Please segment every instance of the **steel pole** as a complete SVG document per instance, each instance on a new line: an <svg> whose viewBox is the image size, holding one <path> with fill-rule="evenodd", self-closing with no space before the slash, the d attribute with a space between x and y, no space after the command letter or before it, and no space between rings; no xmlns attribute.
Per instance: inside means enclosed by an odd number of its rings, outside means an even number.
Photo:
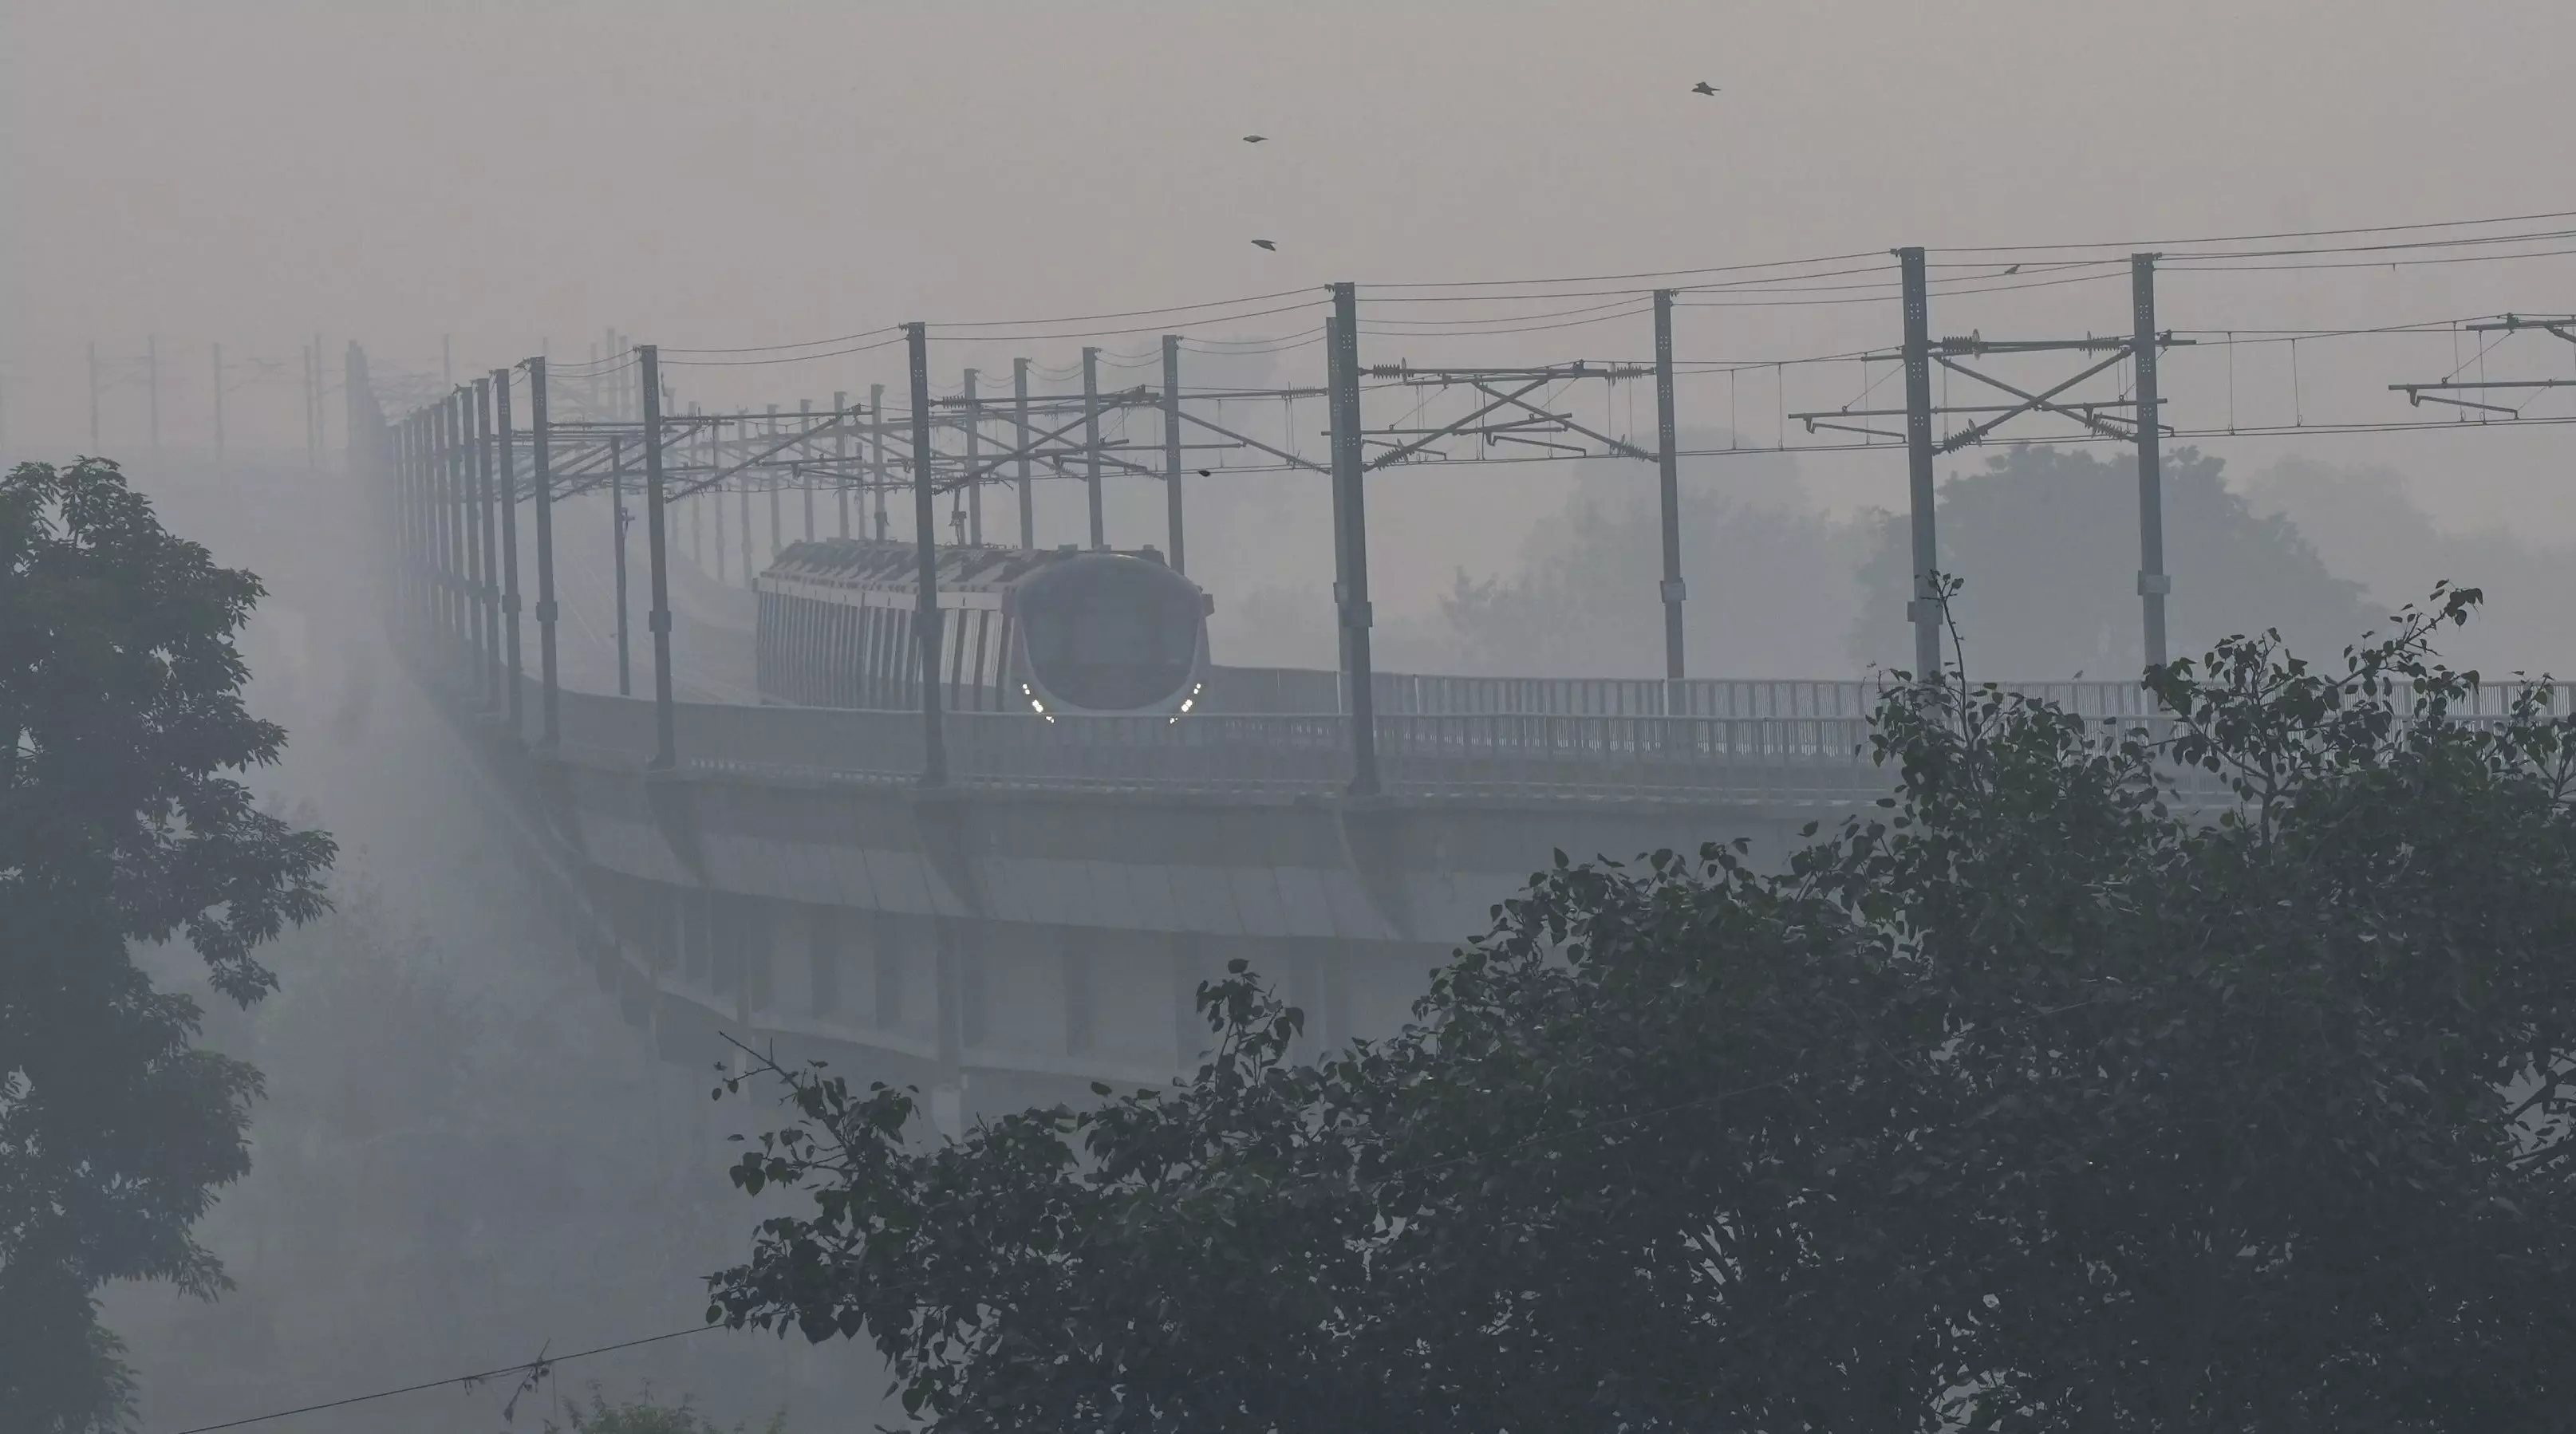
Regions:
<svg viewBox="0 0 2576 1434"><path fill-rule="evenodd" d="M1942 682L1941 633L1943 618L1935 524L1936 489L1930 366L1928 295L1924 250L1918 246L1895 250L1900 260L1904 338L1903 342L1913 591L1907 612L1914 628L1916 679L1928 683Z"/></svg>
<svg viewBox="0 0 2576 1434"><path fill-rule="evenodd" d="M615 606L615 634L619 696L631 696L630 631L627 538L627 512L624 507L622 437L612 435L610 439L610 465L612 512L613 599Z"/></svg>
<svg viewBox="0 0 2576 1434"><path fill-rule="evenodd" d="M476 557L482 640L483 702L488 711L502 707L499 590L497 567L497 509L493 444L493 406L490 381L484 378L475 380L472 391L474 437L472 458L476 500Z"/></svg>
<svg viewBox="0 0 2576 1434"><path fill-rule="evenodd" d="M1081 351L1082 377L1085 425L1086 481L1090 548L1096 551L1106 548L1102 485L1100 412L1097 376L1099 348L1086 346Z"/></svg>
<svg viewBox="0 0 2576 1434"><path fill-rule="evenodd" d="M391 612L400 636L408 636L414 592L411 539L412 424L407 418L392 427L388 502L390 510L385 527L386 553L391 565Z"/></svg>
<svg viewBox="0 0 2576 1434"><path fill-rule="evenodd" d="M443 403L416 413L414 514L416 526L416 557L420 571L420 607L421 635L433 650L444 638L445 606L443 525L441 521L443 444L441 428Z"/></svg>
<svg viewBox="0 0 2576 1434"><path fill-rule="evenodd" d="M2135 384L2140 555L2137 589L2142 604L2143 650L2146 666L2161 667L2168 661L2166 598L2172 583L2165 569L2161 479L2161 419L2155 303L2155 253L2132 255Z"/></svg>
<svg viewBox="0 0 2576 1434"><path fill-rule="evenodd" d="M748 590L756 590L758 573L753 558L755 547L753 527L751 471L747 468L735 478L738 485L739 552L744 586ZM750 416L746 413L743 417L742 429L746 454L754 451L750 434Z"/></svg>
<svg viewBox="0 0 2576 1434"><path fill-rule="evenodd" d="M965 417L965 470L968 476L966 499L968 515L968 544L980 547L983 543L980 462L980 402L978 396L979 370L967 369L963 372L963 396Z"/></svg>
<svg viewBox="0 0 2576 1434"><path fill-rule="evenodd" d="M778 561L778 549L786 545L786 536L778 523L778 507L783 501L777 478L770 479L770 565ZM760 431L760 451L765 451L778 445L778 404L770 404L770 423ZM763 572L768 572L768 564L759 564Z"/></svg>
<svg viewBox="0 0 2576 1434"><path fill-rule="evenodd" d="M847 540L851 535L849 489L847 470L849 401L847 391L836 391L833 400L834 422L834 481L838 538Z"/></svg>
<svg viewBox="0 0 2576 1434"><path fill-rule="evenodd" d="M799 461L796 469L799 481L803 540L810 542L816 539L815 498L812 474L808 465ZM799 400L799 417L800 431L811 430L812 400ZM809 438L800 443L811 443Z"/></svg>
<svg viewBox="0 0 2576 1434"><path fill-rule="evenodd" d="M1017 436L1016 451L1016 469L1019 530L1019 546L1023 549L1034 549L1033 459L1030 453L1031 431L1029 412L1029 359L1016 357L1013 361L1014 387L1014 412Z"/></svg>
<svg viewBox="0 0 2576 1434"><path fill-rule="evenodd" d="M884 385L872 385L870 392L871 426L870 486L873 494L872 513L875 539L883 542L891 536L886 494L887 474L885 447Z"/></svg>
<svg viewBox="0 0 2576 1434"><path fill-rule="evenodd" d="M453 388L441 406L440 476L441 482L441 517L445 558L446 626L454 656L462 656L471 667L475 629L471 616L466 541L462 394Z"/></svg>
<svg viewBox="0 0 2576 1434"><path fill-rule="evenodd" d="M517 522L518 493L511 402L511 372L506 368L493 371L498 492L500 517L502 591L501 604L504 621L504 672L509 730L514 741L524 736L524 708Z"/></svg>
<svg viewBox="0 0 2576 1434"><path fill-rule="evenodd" d="M419 646L435 631L437 592L434 571L434 525L431 514L431 427L428 413L415 411L405 424L409 432L407 536L407 555L412 568L412 585L409 617L413 623L412 642Z"/></svg>
<svg viewBox="0 0 2576 1434"><path fill-rule="evenodd" d="M530 413L532 448L532 483L535 493L538 599L535 610L539 626L541 678L541 748L551 754L560 747L560 720L557 615L553 555L550 434L546 359L542 356L526 361L530 376Z"/></svg>
<svg viewBox="0 0 2576 1434"><path fill-rule="evenodd" d="M1684 621L1685 584L1682 574L1673 329L1674 290L1657 290L1654 295L1654 344L1657 396L1658 476L1663 577L1659 588L1664 612L1665 662L1668 682L1679 684L1685 677ZM1679 688L1667 692L1666 713L1678 714Z"/></svg>
<svg viewBox="0 0 2576 1434"><path fill-rule="evenodd" d="M1335 596L1341 631L1340 647L1353 762L1349 793L1361 796L1374 795L1380 788L1375 744L1373 679L1370 648L1371 612L1368 587L1364 493L1365 453L1360 402L1355 285L1345 282L1332 285L1333 314L1328 339L1334 522L1337 575Z"/></svg>
<svg viewBox="0 0 2576 1434"><path fill-rule="evenodd" d="M911 395L912 481L917 529L915 543L917 555L916 625L921 676L921 702L925 746L922 785L943 786L948 777L940 696L941 613L937 603L937 566L931 414L926 325L918 322L906 325Z"/></svg>
<svg viewBox="0 0 2576 1434"><path fill-rule="evenodd" d="M1175 572L1186 573L1181 429L1180 336L1165 334L1162 338L1163 442L1166 477L1167 539L1170 565Z"/></svg>
<svg viewBox="0 0 2576 1434"><path fill-rule="evenodd" d="M653 640L656 717L656 753L652 766L658 770L674 769L677 761L673 691L662 444L662 420L657 347L647 345L637 349L642 370L642 413L647 509L650 610L647 621Z"/></svg>
<svg viewBox="0 0 2576 1434"><path fill-rule="evenodd" d="M767 503L769 526L768 563L763 567L775 563L783 546L782 509L783 491L774 475L770 481ZM758 448L764 452L776 446L779 428L779 404L769 404L767 409L766 424Z"/></svg>

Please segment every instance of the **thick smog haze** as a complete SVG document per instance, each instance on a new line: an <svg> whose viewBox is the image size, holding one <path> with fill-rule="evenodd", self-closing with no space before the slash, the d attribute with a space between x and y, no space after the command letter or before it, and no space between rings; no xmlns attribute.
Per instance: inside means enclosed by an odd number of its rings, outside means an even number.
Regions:
<svg viewBox="0 0 2576 1434"><path fill-rule="evenodd" d="M607 326L666 347L779 344L904 322L1033 318L1146 308L1312 286L1649 272L1926 245L2115 243L2535 213L2565 207L2563 56L2576 47L2576 15L2562 5L2345 3L1652 5L1300 5L28 4L8 7L9 402L19 442L74 447L84 343L135 352L155 333L185 387L210 341L283 354L311 333L362 337L384 363L435 371L444 334L463 373L553 349L577 359ZM2188 328L2327 327L2548 307L2566 261L2229 277L2171 285L2169 319ZM2423 502L2447 523L2576 533L2576 497L2540 442L2426 443L2397 436L2366 451L2413 473ZM1770 358L1892 342L1894 313L1865 306L1691 314L1682 352ZM2002 300L2041 321L2116 327L2120 306L2047 291ZM1895 502L1889 465L1817 464L1838 502ZM840 387L857 363L755 371L743 394ZM1642 353L1642 323L1568 335L1584 352ZM201 392L167 418L174 435L205 426ZM110 427L128 431L133 395L116 394ZM941 364L992 363L1001 344ZM2370 390L2410 375L2355 372Z"/></svg>
<svg viewBox="0 0 2576 1434"><path fill-rule="evenodd" d="M1493 1434L1529 1429L2554 1430L2564 1426L2576 1148L2576 784L2576 172L2567 147L2576 4L2383 0L1061 3L0 0L0 1315L0 1434L801 1434L870 1428Z"/></svg>

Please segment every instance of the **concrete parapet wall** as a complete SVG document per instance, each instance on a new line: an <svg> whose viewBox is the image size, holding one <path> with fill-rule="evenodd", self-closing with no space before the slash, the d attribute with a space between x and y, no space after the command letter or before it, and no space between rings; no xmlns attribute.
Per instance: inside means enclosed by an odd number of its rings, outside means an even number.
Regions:
<svg viewBox="0 0 2576 1434"><path fill-rule="evenodd" d="M602 981L675 1059L721 1058L720 1030L802 1052L831 1052L953 1092L961 1111L1070 1092L1089 1080L1158 1083L1193 1067L1209 1036L1192 1003L1196 987L1241 956L1305 1009L1313 1048L1392 1033L1452 947L1489 927L1492 909L1562 850L1578 859L1749 838L1755 861L1778 860L1804 822L1836 818L1843 806L1496 796L1375 798L975 786L938 790L699 769L655 773L600 754L542 756L462 711L490 789L542 880L551 883Z"/></svg>

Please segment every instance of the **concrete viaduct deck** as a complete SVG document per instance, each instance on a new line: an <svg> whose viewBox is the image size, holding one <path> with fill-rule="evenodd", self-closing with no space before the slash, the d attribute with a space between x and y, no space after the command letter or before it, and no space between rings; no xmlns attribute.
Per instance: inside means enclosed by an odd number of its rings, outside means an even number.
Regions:
<svg viewBox="0 0 2576 1434"><path fill-rule="evenodd" d="M719 1059L719 1031L847 1054L945 1093L951 1108L1042 1098L1092 1080L1159 1083L1193 1065L1208 1035L1192 1007L1196 986L1239 956L1282 985L1318 1049L1397 1029L1432 969L1556 852L1617 857L1744 837L1759 858L1779 855L1808 821L1829 820L1881 791L1857 716L1747 718L1395 713L1377 718L1388 781L1379 795L1347 796L1336 776L1344 718L1326 714L1215 714L1187 723L1109 719L1048 725L1019 717L950 718L951 782L919 786L916 714L681 703L677 766L654 769L651 701L564 691L559 746L543 751L448 668L414 668L466 734L490 801L601 979L673 1059Z"/></svg>

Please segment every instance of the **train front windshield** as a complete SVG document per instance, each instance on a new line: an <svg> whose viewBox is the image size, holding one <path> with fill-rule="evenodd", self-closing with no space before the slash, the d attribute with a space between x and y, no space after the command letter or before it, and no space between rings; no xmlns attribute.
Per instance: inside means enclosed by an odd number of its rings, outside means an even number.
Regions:
<svg viewBox="0 0 2576 1434"><path fill-rule="evenodd" d="M1018 602L1028 660L1039 682L1060 701L1076 708L1101 712L1148 710L1185 695L1195 669L1204 615L1199 589L1178 574L1142 559L1107 554L1087 554L1065 560L1023 588Z"/></svg>

